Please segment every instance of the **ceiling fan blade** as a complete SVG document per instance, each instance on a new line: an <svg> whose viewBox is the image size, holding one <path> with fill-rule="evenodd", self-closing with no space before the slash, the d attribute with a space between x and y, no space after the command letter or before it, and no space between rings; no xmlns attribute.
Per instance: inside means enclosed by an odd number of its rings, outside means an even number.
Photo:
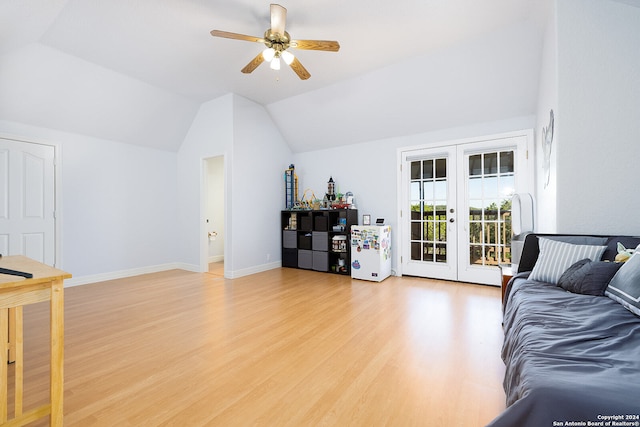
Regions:
<svg viewBox="0 0 640 427"><path fill-rule="evenodd" d="M270 4L271 28L271 32L283 35L285 34L286 15L287 11L283 6L276 4Z"/></svg>
<svg viewBox="0 0 640 427"><path fill-rule="evenodd" d="M330 51L335 52L339 51L340 47L339 43L336 41L312 40L293 40L290 42L290 46L298 49L309 50L313 50Z"/></svg>
<svg viewBox="0 0 640 427"><path fill-rule="evenodd" d="M264 62L264 58L262 52L261 52L246 65L241 71L243 73L248 74L252 72L263 62Z"/></svg>
<svg viewBox="0 0 640 427"><path fill-rule="evenodd" d="M301 80L305 80L310 78L310 74L295 56L290 65L294 72L298 75Z"/></svg>
<svg viewBox="0 0 640 427"><path fill-rule="evenodd" d="M215 37L220 37L239 40L255 42L263 43L266 41L262 38L251 36L235 33L225 31L217 30L213 30L209 33Z"/></svg>

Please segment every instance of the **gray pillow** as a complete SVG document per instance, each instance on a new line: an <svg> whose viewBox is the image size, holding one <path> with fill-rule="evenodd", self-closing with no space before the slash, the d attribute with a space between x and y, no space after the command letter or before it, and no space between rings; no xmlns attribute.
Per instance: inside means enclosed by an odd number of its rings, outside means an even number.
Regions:
<svg viewBox="0 0 640 427"><path fill-rule="evenodd" d="M570 292L587 295L603 296L607 286L622 264L613 262L592 261L587 258L575 263L563 273L558 282L558 286Z"/></svg>
<svg viewBox="0 0 640 427"><path fill-rule="evenodd" d="M529 277L530 280L536 280L553 284L557 284L560 277L569 267L579 260L587 258L591 260L600 260L607 246L578 245L561 242L540 237L539 240L539 255L537 260Z"/></svg>
<svg viewBox="0 0 640 427"><path fill-rule="evenodd" d="M640 317L640 253L636 252L622 266L611 280L605 292L605 295L621 304L636 315Z"/></svg>

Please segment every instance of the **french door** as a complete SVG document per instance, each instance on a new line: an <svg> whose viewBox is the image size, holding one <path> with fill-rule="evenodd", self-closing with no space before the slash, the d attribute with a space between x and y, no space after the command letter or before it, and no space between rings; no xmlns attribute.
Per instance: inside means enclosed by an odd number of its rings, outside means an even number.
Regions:
<svg viewBox="0 0 640 427"><path fill-rule="evenodd" d="M529 192L530 177L529 173L527 148L531 133L523 133L446 145L441 147L406 150L401 153L401 250L401 273L408 275L498 285L500 281L498 264L510 264L511 220L511 198L514 193Z"/></svg>

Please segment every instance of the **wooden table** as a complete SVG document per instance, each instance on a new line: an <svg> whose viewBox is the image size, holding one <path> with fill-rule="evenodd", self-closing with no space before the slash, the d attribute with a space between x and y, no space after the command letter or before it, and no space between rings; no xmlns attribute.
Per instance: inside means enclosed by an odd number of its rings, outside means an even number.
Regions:
<svg viewBox="0 0 640 427"><path fill-rule="evenodd" d="M0 274L0 425L24 425L49 414L51 426L63 426L63 391L64 387L63 374L64 340L64 299L63 280L71 277L71 274L46 265L23 256L3 256L0 260L0 268L32 273L34 278L29 278ZM23 305L50 300L50 403L38 407L23 413ZM15 359L15 388L14 417L8 421L8 369L7 364Z"/></svg>

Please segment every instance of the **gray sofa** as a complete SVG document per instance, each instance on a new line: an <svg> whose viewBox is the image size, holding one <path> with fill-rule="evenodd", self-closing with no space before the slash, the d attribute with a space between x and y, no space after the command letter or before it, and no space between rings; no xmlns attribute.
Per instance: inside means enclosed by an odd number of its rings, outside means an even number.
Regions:
<svg viewBox="0 0 640 427"><path fill-rule="evenodd" d="M488 425L494 427L576 425L617 425L640 426L640 318L632 295L629 304L617 297L618 285L624 281L635 290L623 292L627 296L640 288L640 252L624 264L583 261L582 267L577 259L561 260L579 246L602 246L600 260L614 261L619 241L627 248L635 248L640 242L640 238L627 236L563 236L543 234L532 234L526 237L517 273L509 283L505 293L503 326L505 335L502 357L506 367L504 381L507 409ZM564 264L555 276L547 279L541 271L545 268L552 271L547 262ZM540 256L540 248L544 243L545 253ZM563 249L552 253L550 247Z"/></svg>

